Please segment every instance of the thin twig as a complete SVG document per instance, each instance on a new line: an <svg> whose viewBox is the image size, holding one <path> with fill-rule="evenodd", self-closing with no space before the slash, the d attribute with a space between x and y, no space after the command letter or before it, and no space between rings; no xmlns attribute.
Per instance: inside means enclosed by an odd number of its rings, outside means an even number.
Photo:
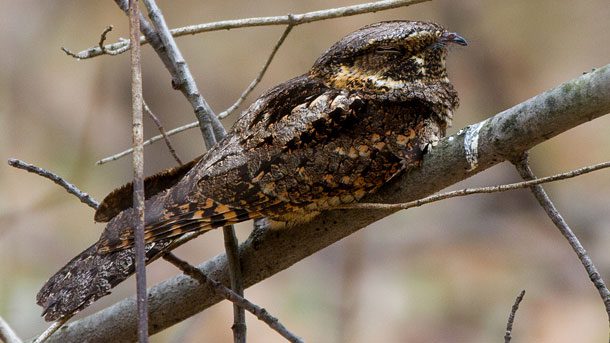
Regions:
<svg viewBox="0 0 610 343"><path fill-rule="evenodd" d="M22 341L12 329L8 323L0 316L0 341L4 342L5 343L22 343Z"/></svg>
<svg viewBox="0 0 610 343"><path fill-rule="evenodd" d="M53 323L40 335L31 343L43 343L65 324L72 316L68 315Z"/></svg>
<svg viewBox="0 0 610 343"><path fill-rule="evenodd" d="M544 210L568 242L580 260L591 280L597 289L603 301L608 317L610 324L610 293L601 276L587 252L548 196L541 185L535 185L530 187L532 192ZM528 180L536 179L529 165L527 152L512 162L523 179Z"/></svg>
<svg viewBox="0 0 610 343"><path fill-rule="evenodd" d="M285 338L291 342L302 343L303 340L290 332L279 320L271 315L264 309L252 303L226 287L221 283L211 279L203 272L190 264L171 253L165 253L163 258L174 265L181 270L187 275L197 280L202 284L206 284L213 288L215 292L224 298L245 309L251 313Z"/></svg>
<svg viewBox="0 0 610 343"><path fill-rule="evenodd" d="M252 80L248 87L245 89L235 103L225 110L218 115L218 118L221 119L225 118L238 108L241 104L246 98L254 89L262 79L274 57L279 49L294 26L291 22L283 32L280 38L275 45L272 50L265 63L254 80Z"/></svg>
<svg viewBox="0 0 610 343"><path fill-rule="evenodd" d="M130 46L126 46L115 50L108 49L103 45L107 38L107 34L114 29L112 25L106 27L104 31L101 33L99 42L98 47L102 54L113 55L118 55L128 50ZM94 57L85 53L81 52L77 54L68 49L64 47L60 49L70 56L79 59L86 59ZM121 40L121 42L125 42L125 40Z"/></svg>
<svg viewBox="0 0 610 343"><path fill-rule="evenodd" d="M145 223L144 165L143 144L143 105L140 45L138 41L131 49L131 72L132 114L132 135L134 152L133 157L133 206L134 214L133 219L134 243L135 247L136 291L138 318L138 342L143 343L148 343L148 303L146 281L146 252L144 235ZM140 33L140 16L138 0L129 0L129 19L130 37L133 41L137 41Z"/></svg>
<svg viewBox="0 0 610 343"><path fill-rule="evenodd" d="M522 290L515 300L514 304L512 306L507 323L506 330L504 338L505 339L505 343L510 343L510 342L512 338L512 333L513 325L516 313L523 298L525 294L525 290Z"/></svg>
<svg viewBox="0 0 610 343"><path fill-rule="evenodd" d="M463 189L434 195L413 201L395 204L371 203L359 203L340 205L332 209L363 209L386 210L390 210L407 209L450 198L465 196L475 194L503 192L505 191L526 188L544 183L557 181L575 177L584 174L610 167L610 161L581 168L567 172L537 179L514 183L496 186Z"/></svg>
<svg viewBox="0 0 610 343"><path fill-rule="evenodd" d="M388 0L386 1L378 1L337 8L315 11L292 15L294 19L294 26L318 21L386 10L413 5L419 3L425 2L431 0ZM281 25L289 25L292 21L289 14L280 16L260 17L220 21L177 28L170 31L174 37L197 34L205 32L260 26ZM90 58L103 55L103 51L98 47L93 47L73 55L73 57L81 59ZM106 50L122 52L130 48L130 41L120 41L105 46ZM140 36L140 44L146 44L148 40Z"/></svg>
<svg viewBox="0 0 610 343"><path fill-rule="evenodd" d="M146 102L143 100L143 109L153 121L157 127L161 134L170 152L170 153L179 165L183 165L183 163L177 154L166 131L158 118L150 109Z"/></svg>
<svg viewBox="0 0 610 343"><path fill-rule="evenodd" d="M20 169L22 169L46 178L50 180L64 188L67 192L74 195L82 202L94 208L98 208L99 203L88 194L81 191L74 185L68 182L56 174L36 166L27 163L23 161L16 159L12 158L8 160L8 164L13 167Z"/></svg>
<svg viewBox="0 0 610 343"><path fill-rule="evenodd" d="M101 165L109 162L114 161L129 154L133 152L133 148L129 148L129 149L108 157L102 159L96 162L97 165ZM191 123L175 128L166 132L166 136L170 137L176 134L199 126L199 122L196 121ZM143 143L144 147L164 138L164 135L160 134L151 138Z"/></svg>

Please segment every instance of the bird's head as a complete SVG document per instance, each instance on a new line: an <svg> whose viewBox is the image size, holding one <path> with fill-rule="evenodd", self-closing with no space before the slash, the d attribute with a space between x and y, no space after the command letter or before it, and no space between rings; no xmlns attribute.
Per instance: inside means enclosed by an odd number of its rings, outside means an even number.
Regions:
<svg viewBox="0 0 610 343"><path fill-rule="evenodd" d="M310 76L318 78L329 87L359 92L366 96L377 98L381 100L402 101L413 99L420 99L433 104L441 112L447 114L450 120L452 110L458 106L457 95L447 76L445 65L448 44L453 43L466 46L466 40L456 33L450 32L435 23L414 21L390 21L372 24L362 28L346 36L326 51L315 63L310 72Z"/></svg>

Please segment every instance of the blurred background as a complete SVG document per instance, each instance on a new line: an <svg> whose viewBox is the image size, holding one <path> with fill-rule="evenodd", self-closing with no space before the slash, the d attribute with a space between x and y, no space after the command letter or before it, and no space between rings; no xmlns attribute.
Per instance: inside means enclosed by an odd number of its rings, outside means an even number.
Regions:
<svg viewBox="0 0 610 343"><path fill-rule="evenodd" d="M507 193L467 197L436 203L390 216L247 290L247 297L281 319L286 326L309 342L501 342L511 305L521 289L528 290L517 317L514 335L519 342L601 342L608 339L608 321L600 298L571 249L526 190ZM1 1L0 6L0 201L0 313L23 338L32 337L46 328L34 295L49 276L98 238L104 225L92 223L93 210L46 179L11 168L4 161L13 156L58 173L99 200L132 177L130 157L97 167L95 161L131 146L129 54L78 61L59 51L62 45L76 52L98 44L100 34L107 25L115 25L108 42L128 36L127 19L112 1ZM471 46L453 48L447 65L462 100L451 133L490 116L558 84L610 62L610 6L606 0L574 1L438 0L405 8L296 26L281 49L262 82L244 106L269 87L306 71L323 51L342 36L362 26L379 20L414 19L435 21L467 38ZM231 105L259 70L284 28L275 26L213 32L177 39L206 100L218 112ZM605 277L610 282L610 171L545 186ZM304 12L359 3L355 1L238 0L159 1L170 27L237 18ZM535 148L530 156L537 175L547 175L610 159L610 115L580 126ZM167 129L194 121L192 110L181 94L171 88L169 75L150 48L144 46L144 97ZM231 342L232 306L224 302L152 337L152 342ZM222 235L215 231L178 249L178 255L196 264L223 251ZM451 188L516 182L519 178L510 165L501 164ZM180 157L185 161L204 152L199 130L191 130L172 138ZM175 164L162 141L146 148L146 171L148 175ZM136 292L132 278L78 316L86 316ZM249 342L274 342L282 339L264 324L248 314ZM157 283L179 272L161 260L148 268L149 283ZM237 226L240 238L245 240L251 228L250 223ZM147 118L146 137L158 134L154 125ZM236 118L236 113L224 121L228 128Z"/></svg>

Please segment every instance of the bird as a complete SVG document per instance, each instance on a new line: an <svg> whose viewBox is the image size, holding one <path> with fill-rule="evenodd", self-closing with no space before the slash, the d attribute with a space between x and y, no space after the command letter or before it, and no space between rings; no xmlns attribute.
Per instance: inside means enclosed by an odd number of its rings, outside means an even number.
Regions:
<svg viewBox="0 0 610 343"><path fill-rule="evenodd" d="M357 202L406 170L418 167L427 151L434 147L445 134L459 103L457 92L448 77L445 62L450 44L468 45L463 37L432 22L397 20L370 24L345 36L324 52L307 72L282 83L265 92L242 113L227 135L205 154L189 163L145 179L145 242L147 264L176 247L187 234L193 237L213 229L252 219L264 218L287 225L310 221L321 212L341 205ZM112 288L135 272L133 224L136 216L132 207L132 185L128 184L110 193L97 209L94 219L107 224L99 240L72 260L48 280L37 295L37 303L43 307L44 320L53 321L75 314L110 292Z"/></svg>

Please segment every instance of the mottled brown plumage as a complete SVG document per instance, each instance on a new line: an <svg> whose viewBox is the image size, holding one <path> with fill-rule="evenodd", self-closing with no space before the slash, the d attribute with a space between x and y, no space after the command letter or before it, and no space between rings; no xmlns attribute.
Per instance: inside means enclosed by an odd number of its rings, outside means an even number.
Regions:
<svg viewBox="0 0 610 343"><path fill-rule="evenodd" d="M199 160L147 180L146 224L147 261L152 261L174 246L173 242L188 232L202 233L214 228L264 216L281 222L300 222L309 220L320 212L338 205L357 201L376 190L406 168L418 166L426 149L443 137L458 103L457 95L445 72L446 43L466 44L463 38L433 23L402 21L393 21L369 25L345 37L322 55L307 73L279 85L262 95L240 118L227 136ZM45 284L37 298L47 320L54 320L81 310L97 299L109 293L111 288L134 272L131 193L129 185L109 194L96 213L96 220L109 221L99 241L71 261Z"/></svg>

